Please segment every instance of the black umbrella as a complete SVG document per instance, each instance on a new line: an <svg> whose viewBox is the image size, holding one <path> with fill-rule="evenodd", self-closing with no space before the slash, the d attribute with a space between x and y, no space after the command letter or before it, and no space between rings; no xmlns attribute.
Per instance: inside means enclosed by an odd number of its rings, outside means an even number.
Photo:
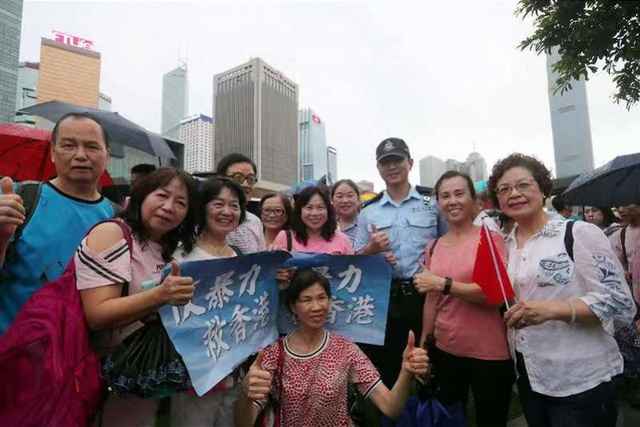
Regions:
<svg viewBox="0 0 640 427"><path fill-rule="evenodd" d="M168 159L175 159L175 156L164 139L159 135L148 131L142 127L120 115L119 113L100 110L92 108L79 106L59 101L50 101L34 105L20 110L21 113L42 117L48 120L55 122L68 113L90 113L100 120L107 132L111 140L117 144L125 145L156 156Z"/></svg>
<svg viewBox="0 0 640 427"><path fill-rule="evenodd" d="M640 203L640 153L636 153L617 157L603 166L580 176L572 182L562 196L565 201L574 205L586 205L608 207L614 207Z"/></svg>

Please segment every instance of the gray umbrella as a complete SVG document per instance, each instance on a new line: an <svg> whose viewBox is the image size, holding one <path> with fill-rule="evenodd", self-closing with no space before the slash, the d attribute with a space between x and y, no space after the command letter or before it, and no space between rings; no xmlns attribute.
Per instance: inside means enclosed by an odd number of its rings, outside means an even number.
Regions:
<svg viewBox="0 0 640 427"><path fill-rule="evenodd" d="M586 205L608 207L614 207L640 203L640 153L636 153L617 157L603 166L576 178L562 195L563 199L570 204L577 205Z"/></svg>
<svg viewBox="0 0 640 427"><path fill-rule="evenodd" d="M55 122L68 113L90 113L96 117L103 125L109 136L110 140L116 143L132 147L155 156L167 159L175 159L175 156L164 139L159 135L148 131L142 127L120 115L119 113L100 110L92 108L79 106L59 101L50 101L24 108L19 112L40 117Z"/></svg>

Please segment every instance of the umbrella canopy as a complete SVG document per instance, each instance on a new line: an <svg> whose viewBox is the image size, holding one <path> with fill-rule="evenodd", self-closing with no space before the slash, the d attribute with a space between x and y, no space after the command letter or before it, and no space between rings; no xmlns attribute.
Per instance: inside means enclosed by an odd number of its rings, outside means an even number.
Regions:
<svg viewBox="0 0 640 427"><path fill-rule="evenodd" d="M68 113L90 113L100 120L107 132L111 141L137 149L155 156L170 159L175 159L175 156L164 139L159 135L148 131L142 127L120 115L119 113L100 110L92 108L79 106L59 101L50 101L24 108L20 112L22 113L41 117L49 120L55 122Z"/></svg>
<svg viewBox="0 0 640 427"><path fill-rule="evenodd" d="M25 126L10 124L0 124L0 176L9 176L17 181L33 180L38 181L47 181L56 175L55 165L51 161L49 145L51 136L51 132L45 130L29 128ZM105 170L98 183L102 187L107 187L113 183L109 175Z"/></svg>
<svg viewBox="0 0 640 427"><path fill-rule="evenodd" d="M563 194L563 198L567 203L577 205L587 205L609 207L621 206L640 203L640 152L616 157L605 165L590 172L582 175L575 179Z"/></svg>

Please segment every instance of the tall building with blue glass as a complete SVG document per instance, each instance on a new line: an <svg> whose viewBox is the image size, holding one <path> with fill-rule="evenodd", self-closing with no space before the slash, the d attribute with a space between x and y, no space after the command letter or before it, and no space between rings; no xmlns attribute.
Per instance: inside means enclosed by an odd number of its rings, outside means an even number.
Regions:
<svg viewBox="0 0 640 427"><path fill-rule="evenodd" d="M0 122L12 122L14 117L16 106L16 98L18 77L19 55L23 1L21 0L2 0L0 3Z"/></svg>
<svg viewBox="0 0 640 427"><path fill-rule="evenodd" d="M298 115L299 121L300 173L300 180L317 180L328 174L328 156L325 129L324 124L318 115L312 110L308 108L299 111Z"/></svg>

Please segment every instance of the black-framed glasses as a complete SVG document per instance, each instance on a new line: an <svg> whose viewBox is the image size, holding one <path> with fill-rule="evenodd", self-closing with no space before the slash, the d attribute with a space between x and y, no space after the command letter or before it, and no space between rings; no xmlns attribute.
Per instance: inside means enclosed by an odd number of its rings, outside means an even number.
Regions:
<svg viewBox="0 0 640 427"><path fill-rule="evenodd" d="M266 216L280 217L284 215L285 211L284 209L278 208L270 209L272 208L265 208L267 209L262 209L262 213L265 217Z"/></svg>
<svg viewBox="0 0 640 427"><path fill-rule="evenodd" d="M243 184L245 182L250 186L254 185L257 181L257 177L253 174L245 175L239 172L229 175L226 176L239 184Z"/></svg>

